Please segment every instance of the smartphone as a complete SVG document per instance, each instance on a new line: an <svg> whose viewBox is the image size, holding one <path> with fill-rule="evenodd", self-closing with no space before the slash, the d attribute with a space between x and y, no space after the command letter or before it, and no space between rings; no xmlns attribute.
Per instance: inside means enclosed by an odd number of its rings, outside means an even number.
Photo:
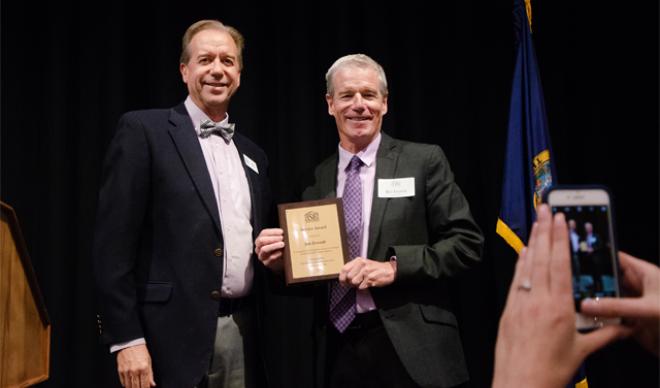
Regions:
<svg viewBox="0 0 660 388"><path fill-rule="evenodd" d="M554 214L559 212L564 213L569 229L569 248L571 255L573 294L576 313L576 326L578 330L588 330L598 328L608 324L617 324L621 322L621 318L609 318L591 317L584 315L580 312L580 303L584 298L620 297L618 257L614 229L611 195L606 187L594 186L555 186L546 193L546 201Z"/></svg>

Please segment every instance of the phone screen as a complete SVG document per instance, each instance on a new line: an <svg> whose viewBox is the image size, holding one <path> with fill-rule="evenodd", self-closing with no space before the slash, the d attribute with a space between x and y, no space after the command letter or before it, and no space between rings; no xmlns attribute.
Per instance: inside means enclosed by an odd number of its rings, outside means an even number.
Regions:
<svg viewBox="0 0 660 388"><path fill-rule="evenodd" d="M580 311L580 302L585 298L608 297L614 297L618 296L615 255L612 242L610 223L610 208L606 205L588 206L581 205L577 206L552 206L553 214L559 212L564 213L569 229L569 240L571 256L573 292L576 311Z"/></svg>

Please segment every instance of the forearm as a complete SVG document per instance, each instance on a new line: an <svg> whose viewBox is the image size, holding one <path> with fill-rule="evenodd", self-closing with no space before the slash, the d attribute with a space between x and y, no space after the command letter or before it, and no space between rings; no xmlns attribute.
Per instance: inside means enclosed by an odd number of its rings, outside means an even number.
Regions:
<svg viewBox="0 0 660 388"><path fill-rule="evenodd" d="M452 277L472 267L479 262L481 253L481 244L475 241L472 245L463 246L450 240L447 240L430 246L426 245L396 245L390 247L390 254L397 257L397 282L414 282L435 281L442 278Z"/></svg>
<svg viewBox="0 0 660 388"><path fill-rule="evenodd" d="M433 281L445 277L451 277L473 266L480 261L483 247L483 236L479 227L473 219L466 199L454 181L448 162L439 147L433 147L426 161L426 170L423 175L425 184L423 215L425 224L421 225L401 225L400 228L407 228L405 235L410 239L401 243L392 241L387 255L394 255L398 258L397 282L418 282Z"/></svg>
<svg viewBox="0 0 660 388"><path fill-rule="evenodd" d="M121 120L116 134L109 147L104 164L103 180L99 196L93 246L93 267L100 311L99 321L102 326L102 341L107 344L119 343L143 336L137 309L137 296L135 280L135 269L141 239L144 233L149 194L150 176L150 155L148 143L140 123L128 116L124 116Z"/></svg>
<svg viewBox="0 0 660 388"><path fill-rule="evenodd" d="M483 238L477 225L470 219L452 222L447 230L441 233L437 233L436 241L432 244L411 244L391 245L388 251L388 256L397 256L397 281L406 282L415 282L434 281L441 278L452 277L476 265L481 259L483 244Z"/></svg>

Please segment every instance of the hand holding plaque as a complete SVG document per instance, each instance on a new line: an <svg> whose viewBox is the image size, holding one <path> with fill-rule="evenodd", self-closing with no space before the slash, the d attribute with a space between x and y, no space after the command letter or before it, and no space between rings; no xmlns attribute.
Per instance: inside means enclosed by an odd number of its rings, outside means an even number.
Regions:
<svg viewBox="0 0 660 388"><path fill-rule="evenodd" d="M337 278L341 269L347 260L346 234L341 199L331 199L283 204L278 205L280 226L284 231L284 266L287 284L310 282Z"/></svg>

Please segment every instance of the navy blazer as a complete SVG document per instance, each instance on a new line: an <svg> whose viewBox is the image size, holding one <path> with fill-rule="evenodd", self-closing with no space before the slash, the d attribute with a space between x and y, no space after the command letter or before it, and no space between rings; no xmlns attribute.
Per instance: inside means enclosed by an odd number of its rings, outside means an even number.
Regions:
<svg viewBox="0 0 660 388"><path fill-rule="evenodd" d="M151 355L156 382L159 387L192 387L202 379L210 364L215 336L221 283L223 242L219 215L210 177L196 133L184 104L170 109L136 111L123 114L106 156L100 192L93 249L94 273L98 291L99 322L102 343L113 344L144 337ZM267 217L270 199L267 156L258 146L237 132L233 138L241 159L250 189L252 212L253 239L260 231ZM254 287L259 287L259 273L264 268L253 255L255 270ZM244 156L255 162L258 172L246 166Z"/></svg>

